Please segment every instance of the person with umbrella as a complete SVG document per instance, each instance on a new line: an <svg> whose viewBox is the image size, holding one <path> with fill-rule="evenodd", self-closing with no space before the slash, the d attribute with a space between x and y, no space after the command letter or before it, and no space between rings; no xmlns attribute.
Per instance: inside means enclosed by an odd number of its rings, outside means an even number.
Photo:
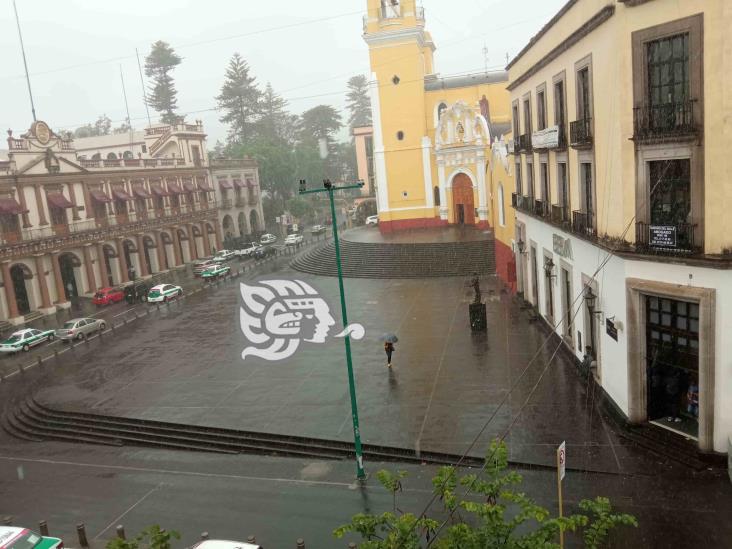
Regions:
<svg viewBox="0 0 732 549"><path fill-rule="evenodd" d="M381 337L384 342L384 349L387 356L387 367L391 367L391 362L392 354L394 351L394 344L398 341L398 337L392 333L388 333Z"/></svg>

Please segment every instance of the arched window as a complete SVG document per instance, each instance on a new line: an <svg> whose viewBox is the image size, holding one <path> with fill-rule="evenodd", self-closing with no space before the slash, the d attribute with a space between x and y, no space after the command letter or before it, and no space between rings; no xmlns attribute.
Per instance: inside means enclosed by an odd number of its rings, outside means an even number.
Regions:
<svg viewBox="0 0 732 549"><path fill-rule="evenodd" d="M100 160L101 158L101 154L99 153L95 153L92 157L91 159L94 160Z"/></svg>
<svg viewBox="0 0 732 549"><path fill-rule="evenodd" d="M505 214L504 195L504 191L502 183L498 183L498 196L499 218L499 223L501 226L505 226Z"/></svg>
<svg viewBox="0 0 732 549"><path fill-rule="evenodd" d="M434 202L435 206L439 206L441 205L440 200L440 195L439 188L438 186L434 186L433 190L434 198Z"/></svg>
<svg viewBox="0 0 732 549"><path fill-rule="evenodd" d="M134 157L132 151L131 151L128 150L123 153L123 158L126 159L133 159Z"/></svg>
<svg viewBox="0 0 732 549"><path fill-rule="evenodd" d="M115 160L117 159L117 155L115 153L111 152L107 154L107 160Z"/></svg>
<svg viewBox="0 0 732 549"><path fill-rule="evenodd" d="M435 126L436 128L442 115L447 109L447 104L444 102L440 102L437 107L436 111L435 122Z"/></svg>

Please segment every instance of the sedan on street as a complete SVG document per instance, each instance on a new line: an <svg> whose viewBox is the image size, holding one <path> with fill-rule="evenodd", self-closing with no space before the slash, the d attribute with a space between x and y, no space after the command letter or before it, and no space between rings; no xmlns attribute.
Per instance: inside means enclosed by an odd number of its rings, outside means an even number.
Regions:
<svg viewBox="0 0 732 549"><path fill-rule="evenodd" d="M378 215L374 215L367 217L365 223L368 227L370 225L374 225L374 226L378 225Z"/></svg>
<svg viewBox="0 0 732 549"><path fill-rule="evenodd" d="M310 228L310 230L311 234L315 235L325 233L326 229L327 228L323 225L315 225Z"/></svg>
<svg viewBox="0 0 732 549"><path fill-rule="evenodd" d="M304 238L301 234L293 233L286 237L284 242L286 246L297 246L303 243Z"/></svg>
<svg viewBox="0 0 732 549"><path fill-rule="evenodd" d="M116 287L106 287L97 290L92 299L92 303L96 305L107 305L123 301L125 297L124 291L120 288Z"/></svg>
<svg viewBox="0 0 732 549"><path fill-rule="evenodd" d="M257 249L252 255L253 258L259 260L264 259L269 256L276 254L276 249L271 246L264 246Z"/></svg>
<svg viewBox="0 0 732 549"><path fill-rule="evenodd" d="M236 252L229 250L221 250L214 255L213 261L219 262L223 262L231 260L236 257Z"/></svg>
<svg viewBox="0 0 732 549"><path fill-rule="evenodd" d="M263 245L271 244L275 242L276 242L277 238L275 235L269 233L265 233L260 239L260 243Z"/></svg>
<svg viewBox="0 0 732 549"><path fill-rule="evenodd" d="M62 341L67 342L76 339L80 340L84 339L93 333L106 330L106 324L103 320L92 318L77 318L65 322L62 327L55 331L55 336Z"/></svg>
<svg viewBox="0 0 732 549"><path fill-rule="evenodd" d="M167 302L175 298L183 295L183 289L179 286L168 284L160 284L151 288L148 297L148 303Z"/></svg>
<svg viewBox="0 0 732 549"><path fill-rule="evenodd" d="M43 536L29 529L18 527L10 527L0 526L0 549L64 549L63 541L59 538Z"/></svg>
<svg viewBox="0 0 732 549"><path fill-rule="evenodd" d="M47 341L53 341L55 334L54 330L24 329L14 332L11 336L0 343L0 353L15 353L21 350L27 352L32 347Z"/></svg>
<svg viewBox="0 0 732 549"><path fill-rule="evenodd" d="M230 266L221 264L216 264L203 271L202 275L201 275L203 279L214 279L220 277L226 276L230 271Z"/></svg>

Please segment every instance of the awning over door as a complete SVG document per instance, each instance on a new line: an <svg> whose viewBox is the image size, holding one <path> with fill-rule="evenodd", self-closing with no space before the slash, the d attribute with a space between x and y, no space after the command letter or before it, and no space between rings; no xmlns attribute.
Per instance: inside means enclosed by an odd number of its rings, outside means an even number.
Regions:
<svg viewBox="0 0 732 549"><path fill-rule="evenodd" d="M133 200L133 197L123 190L120 190L114 189L113 192L115 199L125 201L129 201Z"/></svg>
<svg viewBox="0 0 732 549"><path fill-rule="evenodd" d="M49 193L47 196L49 206L61 209L69 208L74 207L74 204L67 199L62 193L59 192L55 193Z"/></svg>
<svg viewBox="0 0 732 549"><path fill-rule="evenodd" d="M18 215L19 214L27 213L30 210L23 209L21 205L13 198L0 198L0 214Z"/></svg>
<svg viewBox="0 0 732 549"><path fill-rule="evenodd" d="M113 201L104 191L100 190L90 190L89 192L93 199L99 202L104 203L108 203Z"/></svg>
<svg viewBox="0 0 732 549"><path fill-rule="evenodd" d="M152 196L144 187L140 186L137 186L133 188L133 190L134 194L139 198L145 199L153 197Z"/></svg>
<svg viewBox="0 0 732 549"><path fill-rule="evenodd" d="M184 187L187 192L194 192L197 190L195 184L192 182L184 182Z"/></svg>
<svg viewBox="0 0 732 549"><path fill-rule="evenodd" d="M175 182L168 182L167 187L168 187L168 191L173 194L183 194L184 192L179 185Z"/></svg>
<svg viewBox="0 0 732 549"><path fill-rule="evenodd" d="M159 185L152 185L151 187L154 194L160 197L165 197L170 195L170 193Z"/></svg>
<svg viewBox="0 0 732 549"><path fill-rule="evenodd" d="M223 180L219 181L219 184L222 189L233 189L233 186L231 182L227 180Z"/></svg>

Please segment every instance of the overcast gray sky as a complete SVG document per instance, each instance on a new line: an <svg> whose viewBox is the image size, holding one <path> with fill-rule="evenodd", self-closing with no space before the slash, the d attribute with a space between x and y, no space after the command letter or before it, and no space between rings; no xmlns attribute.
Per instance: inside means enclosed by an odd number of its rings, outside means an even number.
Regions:
<svg viewBox="0 0 732 549"><path fill-rule="evenodd" d="M189 119L202 118L209 134L209 147L227 134L213 109L228 60L235 51L241 53L262 85L269 81L289 103L290 111L298 113L323 102L343 109L345 83L350 75L368 72L367 48L362 39L361 19L366 9L366 0L286 0L268 1L238 0L210 0L206 2L187 0L17 0L38 118L47 121L53 129L70 128L91 121L104 112L118 125L126 116L120 80L120 64L124 76L133 126L142 127L146 122L135 49L146 55L152 42L159 39L169 42L185 60L174 72L180 109ZM507 53L512 57L567 0L423 0L428 26L436 43L436 69L443 75L482 70L485 65L483 47L487 48L488 67L504 67ZM19 133L26 130L32 121L11 0L2 0L0 11L0 50L3 54L0 75L0 124Z"/></svg>

